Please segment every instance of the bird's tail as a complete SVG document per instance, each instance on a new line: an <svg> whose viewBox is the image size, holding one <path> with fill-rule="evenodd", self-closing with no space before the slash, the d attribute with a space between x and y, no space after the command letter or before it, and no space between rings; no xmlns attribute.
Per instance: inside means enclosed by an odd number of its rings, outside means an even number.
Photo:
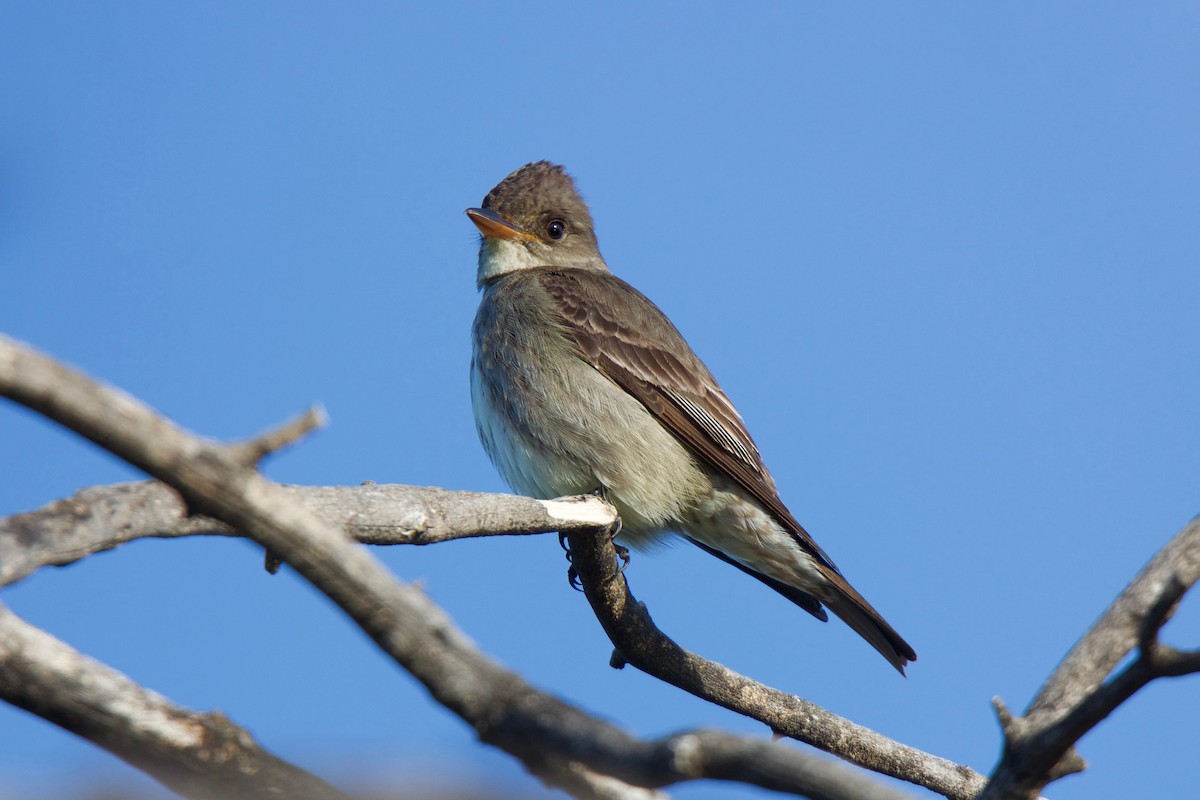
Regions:
<svg viewBox="0 0 1200 800"><path fill-rule="evenodd" d="M830 580L832 592L820 599L830 610L870 644L903 675L907 664L917 658L914 650L853 587L839 574L830 572L826 577Z"/></svg>
<svg viewBox="0 0 1200 800"><path fill-rule="evenodd" d="M779 581L749 567L721 551L690 536L688 541L762 582L822 621L828 619L822 604L826 606L878 651L903 675L907 664L917 658L913 649L851 585L830 565L822 565L821 570L829 585L821 594L820 600L813 593Z"/></svg>

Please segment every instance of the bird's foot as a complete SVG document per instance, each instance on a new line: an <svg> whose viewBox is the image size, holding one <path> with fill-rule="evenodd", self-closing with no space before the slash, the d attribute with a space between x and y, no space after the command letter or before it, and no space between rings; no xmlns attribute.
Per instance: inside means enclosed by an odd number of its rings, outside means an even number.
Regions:
<svg viewBox="0 0 1200 800"><path fill-rule="evenodd" d="M583 592L583 588L579 578L578 572L574 566L569 566L567 573L568 581L570 586L577 591Z"/></svg>
<svg viewBox="0 0 1200 800"><path fill-rule="evenodd" d="M629 565L631 556L628 548L624 546L614 543L614 547L618 558L621 562L618 571L622 574Z"/></svg>
<svg viewBox="0 0 1200 800"><path fill-rule="evenodd" d="M570 565L568 569L567 574L569 585L574 589L578 591L582 591L582 586L577 571L572 562L573 558L568 544L566 534L561 532L557 535L560 546L564 551L566 559Z"/></svg>
<svg viewBox="0 0 1200 800"><path fill-rule="evenodd" d="M609 533L610 539L614 540L623 531L623 522L620 516L618 516Z"/></svg>
<svg viewBox="0 0 1200 800"><path fill-rule="evenodd" d="M615 538L621 533L623 524L619 515L608 533L620 562L618 571L623 573L628 566L631 559L630 552L628 548L615 542ZM572 563L568 570L568 580L570 585L578 591L582 591L582 586L576 569ZM609 489L602 484L586 494L611 502L609 495ZM564 550L568 564L573 561L566 534L559 532L558 539L560 547Z"/></svg>

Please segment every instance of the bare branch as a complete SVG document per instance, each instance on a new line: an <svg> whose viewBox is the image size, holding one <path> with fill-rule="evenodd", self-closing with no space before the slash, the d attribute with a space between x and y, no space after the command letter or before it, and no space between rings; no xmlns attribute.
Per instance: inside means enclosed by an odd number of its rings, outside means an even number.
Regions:
<svg viewBox="0 0 1200 800"><path fill-rule="evenodd" d="M616 554L610 536L581 532L567 536L572 558L587 597L616 650L615 658L696 696L766 724L777 734L793 738L834 754L860 766L928 788L947 797L965 800L977 795L986 780L973 770L898 742L838 716L806 700L756 682L680 647L655 626L644 606L635 600L616 562Z"/></svg>
<svg viewBox="0 0 1200 800"><path fill-rule="evenodd" d="M1169 590L1178 592L1180 596L1200 578L1200 517L1190 523L1153 557L1062 661L1031 703L1027 714L1054 714L1055 710L1072 706L1106 678L1119 663L1138 645L1143 633L1143 623Z"/></svg>
<svg viewBox="0 0 1200 800"><path fill-rule="evenodd" d="M607 502L588 496L544 502L504 495L492 495L417 487L368 485L361 487L282 487L326 518L341 520L342 529L370 542L411 542L448 541L465 531L452 531L450 525L462 525L468 534L487 534L484 525L497 524L522 532L544 532L557 529L596 530L583 524L610 523L616 518ZM0 583L25 576L41 565L70 563L88 555L144 536L170 537L192 535L236 535L230 527L205 516L188 517L177 493L159 482L145 482L90 488L34 511L0 520ZM739 780L733 766L737 761L720 752L711 752L706 758L732 780ZM574 528L550 516L547 507L562 520L564 512L573 515ZM589 771L580 766L562 779L579 779ZM754 753L760 771L770 762L764 753ZM610 791L612 785L602 782L595 787ZM865 788L858 788L854 796L864 796ZM855 774L844 769L842 779ZM828 763L815 760L818 768ZM693 741L690 750L698 752Z"/></svg>
<svg viewBox="0 0 1200 800"><path fill-rule="evenodd" d="M616 516L611 506L591 496L544 501L518 496L442 490L438 488L370 484L357 487L280 487L317 514L360 542L371 544L430 544L454 539L496 535L517 535L580 530L611 524ZM11 584L48 565L62 566L140 538L169 538L198 535L240 536L231 527L204 515L189 515L178 493L159 482L149 481L89 488L36 510L0 519L0 586Z"/></svg>
<svg viewBox="0 0 1200 800"><path fill-rule="evenodd" d="M773 742L749 739L715 731L702 731L672 736L672 747L681 766L691 764L690 768L711 778L734 780L784 792L789 792L798 768L806 772L807 795L815 800L832 800L847 796L860 800L885 800L909 796L839 762L806 754L804 766L798 765L794 759L797 752Z"/></svg>
<svg viewBox="0 0 1200 800"><path fill-rule="evenodd" d="M235 798L290 797L315 800L347 797L316 777L280 759L258 746L249 733L218 713L201 714L178 707L160 695L143 688L116 671L85 656L0 606L0 697L101 746L186 797L202 800L225 800Z"/></svg>
<svg viewBox="0 0 1200 800"><path fill-rule="evenodd" d="M282 554L288 563L341 607L379 646L425 685L435 699L473 725L481 739L518 757L530 771L559 786L564 764L580 763L590 771L647 788L709 776L704 767L710 763L722 765L721 752L708 753L703 738L682 762L671 742L645 742L529 685L521 677L491 661L455 628L443 611L416 590L398 583L369 553L249 467L232 452L188 434L129 397L98 384L0 336L0 393L21 402L82 434L173 487L194 511L208 514L249 535L271 552ZM778 763L791 762L795 769L770 775L770 787L826 799L861 797L861 793L832 794L807 785L805 769L812 757L773 743L760 743L773 749ZM767 779L751 771L746 780Z"/></svg>
<svg viewBox="0 0 1200 800"><path fill-rule="evenodd" d="M1164 644L1158 643L1153 651L1147 654L1158 677L1175 677L1200 672L1200 650L1181 651Z"/></svg>
<svg viewBox="0 0 1200 800"><path fill-rule="evenodd" d="M1023 716L1012 717L997 700L1005 742L1003 754L981 799L1024 800L1035 797L1051 781L1085 767L1074 748L1077 741L1146 684L1156 679L1200 671L1200 653L1178 651L1158 641L1158 635L1185 593L1200 579L1200 518L1195 519L1158 552L1067 655L1036 696ZM1107 676L1137 647L1139 656L1114 678Z"/></svg>
<svg viewBox="0 0 1200 800"><path fill-rule="evenodd" d="M635 786L595 771L580 762L571 762L564 764L548 763L544 765L546 770L554 773L554 779L547 782L562 788L575 797L597 800L668 800L669 796L662 791Z"/></svg>
<svg viewBox="0 0 1200 800"><path fill-rule="evenodd" d="M87 489L35 511L0 520L0 579L10 581L25 575L40 565L70 563L92 553L146 536L235 535L230 527L204 516L188 517L176 493L159 482L144 482ZM613 521L611 505L591 496L543 503L525 498L415 487L370 485L362 487L282 487L329 519L340 519L344 530L372 542L412 542L445 541L455 537L449 525L463 525L469 533L482 532L485 524L498 524L524 532L543 532L567 526L548 516L546 505L557 514L564 508L580 521L579 530L595 530L581 525Z"/></svg>
<svg viewBox="0 0 1200 800"><path fill-rule="evenodd" d="M267 455L275 452L296 442L312 431L327 424L327 416L323 408L314 406L291 420L243 444L227 446L232 457L242 461L248 465L255 465Z"/></svg>

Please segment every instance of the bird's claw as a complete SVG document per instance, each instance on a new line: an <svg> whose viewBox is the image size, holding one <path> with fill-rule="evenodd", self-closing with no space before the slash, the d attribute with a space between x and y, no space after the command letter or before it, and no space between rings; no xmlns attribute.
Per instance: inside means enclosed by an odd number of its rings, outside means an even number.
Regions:
<svg viewBox="0 0 1200 800"><path fill-rule="evenodd" d="M621 562L618 571L623 574L630 562L630 552L628 548L614 543L614 547L618 558Z"/></svg>
<svg viewBox="0 0 1200 800"><path fill-rule="evenodd" d="M568 580L571 587L582 592L582 585L577 571L572 562L573 560L566 533L558 532L558 543L565 553L568 563L572 563L568 570ZM617 556L620 561L619 572L623 573L630 563L630 552L627 547L613 542ZM608 487L601 485L587 494L601 498L607 502L611 502L608 496ZM620 534L623 524L619 515L609 533L610 540L614 540Z"/></svg>
<svg viewBox="0 0 1200 800"><path fill-rule="evenodd" d="M558 537L560 546L564 551L566 560L572 565L568 568L567 574L569 585L574 589L578 591L582 591L582 586L576 569L573 564L573 558L567 540L566 534L559 532Z"/></svg>
<svg viewBox="0 0 1200 800"><path fill-rule="evenodd" d="M610 539L614 539L620 534L623 529L623 522L620 516L617 516L615 523L614 523L610 532Z"/></svg>

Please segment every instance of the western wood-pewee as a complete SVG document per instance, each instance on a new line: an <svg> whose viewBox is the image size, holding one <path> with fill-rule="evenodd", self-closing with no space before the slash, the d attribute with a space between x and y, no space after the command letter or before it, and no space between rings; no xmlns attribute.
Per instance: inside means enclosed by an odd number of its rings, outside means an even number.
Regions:
<svg viewBox="0 0 1200 800"><path fill-rule="evenodd" d="M847 581L785 506L738 412L671 322L649 299L610 272L598 248L590 213L564 168L543 161L523 166L501 181L468 216L482 233L476 278L483 295L473 326L472 397L475 420L484 447L506 481L518 492L546 499L601 489L619 511L623 524L619 540L637 547L672 531L763 582L823 621L825 604L902 672L915 651Z"/></svg>

